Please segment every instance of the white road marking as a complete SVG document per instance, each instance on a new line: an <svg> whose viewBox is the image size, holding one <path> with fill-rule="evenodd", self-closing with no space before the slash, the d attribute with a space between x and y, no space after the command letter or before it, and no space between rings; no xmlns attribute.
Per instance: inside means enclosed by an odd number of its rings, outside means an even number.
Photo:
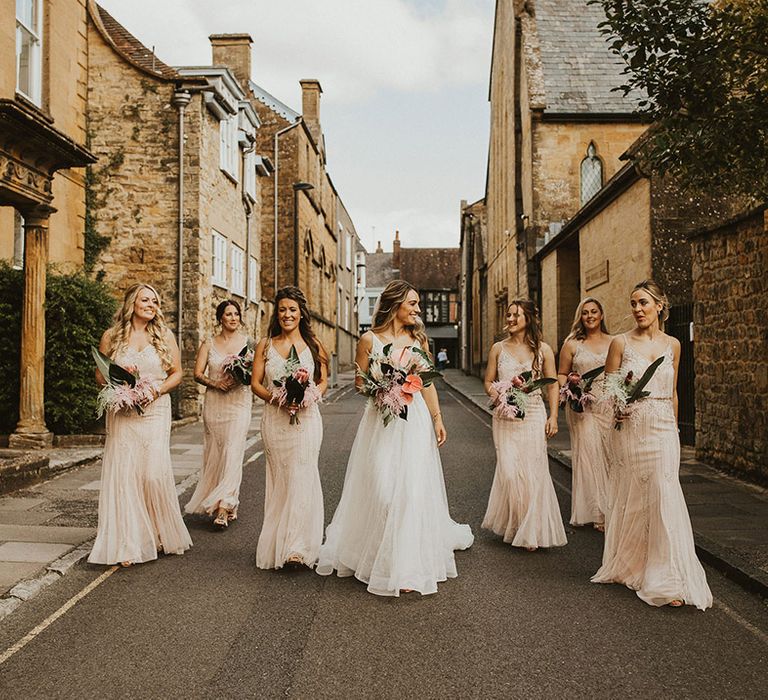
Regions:
<svg viewBox="0 0 768 700"><path fill-rule="evenodd" d="M7 649L0 657L0 665L6 661L23 648L75 605L121 567L119 566L112 566L70 599L56 611L38 625L20 640L12 646Z"/></svg>
<svg viewBox="0 0 768 700"><path fill-rule="evenodd" d="M244 463L243 467L244 466L246 466L251 463L256 461L259 457L263 455L263 451L259 451L255 453Z"/></svg>

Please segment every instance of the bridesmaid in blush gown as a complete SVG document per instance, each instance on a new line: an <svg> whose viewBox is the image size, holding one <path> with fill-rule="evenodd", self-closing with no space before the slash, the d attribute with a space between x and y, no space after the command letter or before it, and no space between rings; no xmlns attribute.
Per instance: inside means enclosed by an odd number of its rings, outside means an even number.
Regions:
<svg viewBox="0 0 768 700"><path fill-rule="evenodd" d="M573 474L572 478L571 525L583 525L592 523L595 529L604 531L607 491L608 469L605 444L611 425L611 413L605 402L601 400L604 375L600 375L592 384L591 392L595 397L595 401L584 407L583 413L574 411L568 405L566 412L571 441ZM558 377L561 386L565 384L570 373L575 372L581 375L605 364L608 348L612 339L605 325L603 308L599 301L592 297L587 297L579 303L571 331L564 343L560 353Z"/></svg>
<svg viewBox="0 0 768 700"><path fill-rule="evenodd" d="M197 355L195 370L195 380L207 387L203 408L204 442L203 464L197 486L185 509L187 513L204 513L215 515L213 523L216 527L226 528L229 522L236 520L242 476L242 465L251 417L253 396L250 387L236 380L222 368L229 356L235 355L252 342L242 331L241 308L236 300L226 300L217 305L216 319L221 329L217 335L202 343Z"/></svg>
<svg viewBox="0 0 768 700"><path fill-rule="evenodd" d="M566 545L567 541L557 498L549 470L546 439L557 434L558 396L557 383L553 382L545 387L550 411L548 418L540 389L528 395L525 419L509 419L493 416L493 435L497 458L495 474L482 527L503 537L504 542L530 550ZM498 380L509 380L525 371L531 371L534 377L555 377L554 355L550 347L541 340L541 331L535 305L530 300L516 300L508 304L507 315L508 338L493 345L490 352L485 377L485 389L495 404L500 398L491 385Z"/></svg>
<svg viewBox="0 0 768 700"><path fill-rule="evenodd" d="M450 516L438 447L445 442L446 436L435 387L431 385L413 395L406 420L395 418L387 426L371 401L366 404L349 457L341 499L326 533L317 569L320 575L330 575L335 569L340 577L354 576L366 584L368 592L382 596L398 596L403 592L436 593L438 583L457 576L453 550L469 548L474 540L469 525L455 523ZM414 287L403 279L388 283L377 304L372 330L364 334L358 344L356 361L361 371L367 371L372 353L380 353L388 343L396 349L428 348L419 313L419 296Z"/></svg>
<svg viewBox="0 0 768 700"><path fill-rule="evenodd" d="M145 284L136 284L129 288L112 327L103 334L99 350L120 365L156 382L155 399L145 405L143 414L128 410L107 414L105 447L103 453L97 536L88 561L92 563L129 565L156 559L160 550L168 554L182 554L192 543L182 517L175 488L170 451L171 405L168 393L180 383L182 374L178 349L174 336L166 326L160 308L160 299L155 289ZM104 380L97 370L97 378L101 384Z"/></svg>
<svg viewBox="0 0 768 700"><path fill-rule="evenodd" d="M611 471L609 509L602 566L591 580L598 583L621 583L636 591L638 596L650 605L679 607L687 603L703 610L713 605L703 568L696 556L690 520L679 479L680 446L677 425L677 402L676 383L680 349L679 341L663 332L662 325L668 314L668 302L661 289L650 279L635 286L630 298L636 329L611 341L605 371L623 378L630 369L638 379L658 356L665 358L645 388L651 395L635 403L630 415L620 416L623 429L610 431Z"/></svg>
<svg viewBox="0 0 768 700"><path fill-rule="evenodd" d="M256 565L263 569L280 569L287 563L312 567L316 564L322 539L324 512L322 491L318 468L318 459L323 436L322 418L317 403L299 411L299 424L291 424L288 406L279 407L271 402L273 381L281 376L292 347L296 350L300 361L321 393L327 390L328 355L311 329L306 299L300 288L289 286L278 290L267 337L256 346L251 387L254 393L265 402L261 431L266 458L266 478L264 520L257 546Z"/></svg>

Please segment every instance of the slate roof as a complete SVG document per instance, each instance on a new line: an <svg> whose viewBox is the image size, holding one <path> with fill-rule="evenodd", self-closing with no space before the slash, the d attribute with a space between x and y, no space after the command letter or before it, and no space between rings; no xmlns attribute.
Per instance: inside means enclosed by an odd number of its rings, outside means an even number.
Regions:
<svg viewBox="0 0 768 700"><path fill-rule="evenodd" d="M260 102L272 110L285 119L290 122L294 122L299 119L301 115L289 107L258 85L252 81L249 81L249 86L256 100Z"/></svg>
<svg viewBox="0 0 768 700"><path fill-rule="evenodd" d="M588 5L586 0L535 0L535 14L544 83L545 111L551 113L619 114L633 112L637 100L611 90L625 82L622 72L624 63L610 51L608 43L596 26L606 18L600 5Z"/></svg>
<svg viewBox="0 0 768 700"><path fill-rule="evenodd" d="M460 248L400 248L400 278L408 281L421 290L452 289L458 289L458 279L460 272Z"/></svg>
<svg viewBox="0 0 768 700"><path fill-rule="evenodd" d="M95 25L106 41L125 59L139 69L157 77L169 80L176 80L180 77L177 71L160 60L145 46L103 8L94 2L89 2L88 7Z"/></svg>
<svg viewBox="0 0 768 700"><path fill-rule="evenodd" d="M372 288L383 287L394 278L392 271L392 253L378 252L366 254L366 286Z"/></svg>

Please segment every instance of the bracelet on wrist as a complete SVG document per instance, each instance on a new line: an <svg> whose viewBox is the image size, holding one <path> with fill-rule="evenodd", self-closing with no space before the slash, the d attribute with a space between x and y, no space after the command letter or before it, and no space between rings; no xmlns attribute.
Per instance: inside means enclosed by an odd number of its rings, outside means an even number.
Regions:
<svg viewBox="0 0 768 700"><path fill-rule="evenodd" d="M441 417L441 411L440 413L439 411L434 414L432 414L432 419L434 423L437 419L437 418Z"/></svg>

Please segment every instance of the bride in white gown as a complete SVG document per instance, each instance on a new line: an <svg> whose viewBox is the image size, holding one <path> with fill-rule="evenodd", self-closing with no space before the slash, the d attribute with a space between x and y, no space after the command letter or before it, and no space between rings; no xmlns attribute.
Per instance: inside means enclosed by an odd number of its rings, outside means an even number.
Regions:
<svg viewBox="0 0 768 700"><path fill-rule="evenodd" d="M397 596L402 592L417 591L422 594L436 593L437 583L457 576L453 551L471 547L473 536L468 525L455 523L450 516L438 447L445 442L446 436L435 387L431 386L417 393L408 408L407 420L396 418L386 426L376 408L369 402L365 409L349 458L341 500L326 533L317 568L319 575L330 575L335 568L339 576L354 576L368 585L368 591L377 595ZM355 360L362 371L367 371L371 351L379 352L389 342L395 348L428 347L419 316L419 296L413 286L401 279L388 283L380 298L372 329L361 337Z"/></svg>

